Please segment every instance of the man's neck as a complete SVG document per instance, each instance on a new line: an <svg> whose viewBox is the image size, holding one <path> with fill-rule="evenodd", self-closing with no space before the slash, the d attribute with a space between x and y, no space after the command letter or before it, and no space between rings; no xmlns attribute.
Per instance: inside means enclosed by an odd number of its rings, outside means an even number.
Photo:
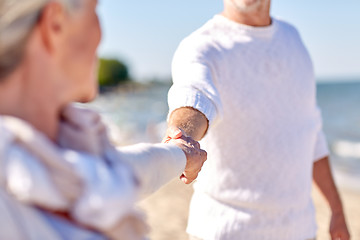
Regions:
<svg viewBox="0 0 360 240"><path fill-rule="evenodd" d="M248 11L242 11L238 9L233 5L230 3L225 4L224 10L221 14L227 18L235 22L246 25L250 26L259 27L269 26L271 24L270 9L270 1L269 1L264 4L260 6L252 11L246 12Z"/></svg>

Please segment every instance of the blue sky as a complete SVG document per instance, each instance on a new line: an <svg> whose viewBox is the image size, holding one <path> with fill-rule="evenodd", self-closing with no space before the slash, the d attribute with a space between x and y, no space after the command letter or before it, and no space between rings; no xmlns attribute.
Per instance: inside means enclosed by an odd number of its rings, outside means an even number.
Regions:
<svg viewBox="0 0 360 240"><path fill-rule="evenodd" d="M222 0L158 0L152 1L146 0L142 1L116 0L100 0L98 11L103 29L103 39L99 51L99 56L115 57L123 61L129 66L131 75L136 79L170 78L170 67L173 54L181 40L203 24L215 14L221 12L223 5ZM315 0L290 1L286 0L273 0L271 14L290 22L296 26L300 32L305 43L309 50L314 62L317 78L333 79L360 78L360 0L333 1Z"/></svg>

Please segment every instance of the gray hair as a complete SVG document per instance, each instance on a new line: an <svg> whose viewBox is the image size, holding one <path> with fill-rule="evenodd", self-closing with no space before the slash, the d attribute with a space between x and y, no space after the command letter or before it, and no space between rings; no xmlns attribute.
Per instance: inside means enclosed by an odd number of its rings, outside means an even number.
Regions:
<svg viewBox="0 0 360 240"><path fill-rule="evenodd" d="M26 42L41 13L41 11L46 4L54 0L0 0L0 81L11 73L18 65L21 62ZM55 0L56 1L62 3L68 10L72 10L80 6L82 0Z"/></svg>

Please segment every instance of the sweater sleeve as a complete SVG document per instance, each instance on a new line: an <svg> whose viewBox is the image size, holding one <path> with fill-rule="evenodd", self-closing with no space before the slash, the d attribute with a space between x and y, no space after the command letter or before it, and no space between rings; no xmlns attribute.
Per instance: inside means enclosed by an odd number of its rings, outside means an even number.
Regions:
<svg viewBox="0 0 360 240"><path fill-rule="evenodd" d="M211 59L213 59L214 51L211 47L201 47L197 47L197 44L188 39L187 39L181 43L174 56L172 64L172 74L173 84L168 93L168 101L170 113L175 110L182 107L192 107L203 113L208 118L210 125L221 115L222 109L220 97L215 85L216 77L213 64L211 63Z"/></svg>
<svg viewBox="0 0 360 240"><path fill-rule="evenodd" d="M186 157L183 151L177 146L170 144L146 144L143 143L139 144L118 148L119 158L130 165L134 172L135 176L140 183L139 190L140 197L143 197L154 192L172 179L180 175L184 170L186 163Z"/></svg>
<svg viewBox="0 0 360 240"><path fill-rule="evenodd" d="M327 144L326 138L324 133L321 129L321 131L319 131L317 137L315 145L314 158L314 162L315 162L322 159L323 158L329 155L329 150Z"/></svg>
<svg viewBox="0 0 360 240"><path fill-rule="evenodd" d="M314 149L314 162L315 162L329 155L329 151L327 141L324 133L322 127L322 120L321 111L319 107L316 108L317 114L317 120L319 124L319 129L316 138Z"/></svg>
<svg viewBox="0 0 360 240"><path fill-rule="evenodd" d="M83 192L73 209L73 214L78 221L102 230L108 230L121 219L128 214L132 214L134 202L145 195L155 191L173 178L180 175L183 171L186 163L186 159L185 155L181 149L174 145L168 144L139 144L108 150L108 162L87 157L87 161L80 161L81 159L72 159L71 162L77 162L77 168L83 177L85 185ZM72 151L68 157L75 154ZM78 156L83 157L83 154Z"/></svg>

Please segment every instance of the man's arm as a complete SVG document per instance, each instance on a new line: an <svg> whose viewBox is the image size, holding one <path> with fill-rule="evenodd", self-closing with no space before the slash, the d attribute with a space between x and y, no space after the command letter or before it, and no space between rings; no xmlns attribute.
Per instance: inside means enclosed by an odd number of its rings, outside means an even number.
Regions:
<svg viewBox="0 0 360 240"><path fill-rule="evenodd" d="M182 107L175 110L170 114L167 132L165 137L164 142L168 142L172 139L181 138L190 141L193 139L197 141L201 140L206 133L208 128L208 120L203 113L191 107ZM197 178L198 174L201 169L195 163L195 165L190 162L187 162L185 169L183 173L180 178L185 184L189 184ZM174 133L178 128L182 131L178 134ZM200 148L200 144L196 147Z"/></svg>
<svg viewBox="0 0 360 240"><path fill-rule="evenodd" d="M341 200L334 182L331 171L329 163L329 157L324 157L314 163L313 172L313 178L316 184L317 185L329 204L332 214L330 226L330 233L333 240L346 240L350 239L350 236L347 227Z"/></svg>
<svg viewBox="0 0 360 240"><path fill-rule="evenodd" d="M182 130L185 135L192 138L197 141L202 139L206 133L209 125L209 122L205 115L199 111L191 107L183 107L173 111L170 116L168 126L170 127L167 129L174 128L178 128Z"/></svg>

